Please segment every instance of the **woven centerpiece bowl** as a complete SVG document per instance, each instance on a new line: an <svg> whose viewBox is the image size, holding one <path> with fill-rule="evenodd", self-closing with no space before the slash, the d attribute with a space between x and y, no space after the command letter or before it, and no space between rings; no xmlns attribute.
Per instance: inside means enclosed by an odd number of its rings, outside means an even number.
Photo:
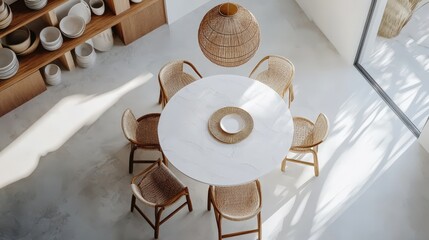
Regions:
<svg viewBox="0 0 429 240"><path fill-rule="evenodd" d="M247 62L253 57L259 46L260 40L260 32L258 22L251 12L239 5L231 3L224 3L213 8L205 15L200 24L198 34L199 45L203 53L209 60L218 65L226 67L232 67L239 66Z"/></svg>

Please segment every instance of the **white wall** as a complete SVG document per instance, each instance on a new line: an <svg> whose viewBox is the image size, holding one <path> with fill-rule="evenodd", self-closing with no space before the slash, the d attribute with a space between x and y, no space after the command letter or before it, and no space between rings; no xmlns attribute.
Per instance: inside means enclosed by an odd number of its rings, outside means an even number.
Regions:
<svg viewBox="0 0 429 240"><path fill-rule="evenodd" d="M343 58L350 64L353 64L369 9L372 0L296 0L296 1L307 15L320 29L335 47Z"/></svg>
<svg viewBox="0 0 429 240"><path fill-rule="evenodd" d="M165 5L168 24L171 24L187 14L198 8L204 4L210 1L211 0L165 0Z"/></svg>

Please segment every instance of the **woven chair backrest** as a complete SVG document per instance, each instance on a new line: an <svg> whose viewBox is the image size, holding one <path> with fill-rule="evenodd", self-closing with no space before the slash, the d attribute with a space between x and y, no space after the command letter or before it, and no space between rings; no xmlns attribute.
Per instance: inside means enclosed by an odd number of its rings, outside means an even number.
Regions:
<svg viewBox="0 0 429 240"><path fill-rule="evenodd" d="M327 117L322 113L320 113L315 123L313 131L313 144L318 144L324 141L326 138L328 134L329 128L329 123Z"/></svg>
<svg viewBox="0 0 429 240"><path fill-rule="evenodd" d="M294 65L288 60L282 57L276 56L270 56L268 60L268 70L274 72L275 72L287 81L285 85L285 89L287 89L291 83L293 78L294 72Z"/></svg>
<svg viewBox="0 0 429 240"><path fill-rule="evenodd" d="M183 73L183 61L173 61L168 63L160 70L159 76L161 83L164 87L166 89L168 89L169 85L175 84L175 79L177 79L177 76Z"/></svg>
<svg viewBox="0 0 429 240"><path fill-rule="evenodd" d="M125 137L129 140L135 143L137 142L136 131L137 133L137 128L138 124L136 119L134 115L130 109L126 109L122 117L122 127Z"/></svg>

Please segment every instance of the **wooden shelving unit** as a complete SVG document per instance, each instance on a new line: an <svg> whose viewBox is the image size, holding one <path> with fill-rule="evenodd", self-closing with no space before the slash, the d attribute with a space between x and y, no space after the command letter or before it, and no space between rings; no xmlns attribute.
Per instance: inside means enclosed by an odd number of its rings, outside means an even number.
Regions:
<svg viewBox="0 0 429 240"><path fill-rule="evenodd" d="M86 28L84 34L78 38L70 39L63 36L64 42L60 49L51 52L46 50L40 45L36 51L29 55L19 58L20 68L17 74L13 78L0 82L0 91L3 89L28 76L37 70L75 48L78 45L93 37L99 33L119 23L129 16L146 8L157 2L159 0L146 0L139 4L134 4L127 10L118 15L114 15L113 12L106 8L105 13L101 16L92 15L90 24L89 22Z"/></svg>
<svg viewBox="0 0 429 240"><path fill-rule="evenodd" d="M137 4L131 4L128 9L124 10L116 15L116 11L108 8L102 16L98 16L92 15L91 21L86 27L84 34L78 38L70 39L63 37L64 41L60 49L51 52L46 50L40 45L36 51L26 56L19 57L20 68L15 76L6 80L0 81L0 98L7 93L9 96L12 88L16 89L19 83L24 80L29 81L34 81L35 72L39 72L39 69L58 58L64 62L70 62L74 65L70 51L80 44L93 37L103 31L116 25L128 25L133 24L140 25L136 18L134 23L128 19L137 16L143 12L150 11L154 8L157 8L161 2L163 8L163 0L146 0ZM23 1L18 1L10 6L14 15L13 21L8 28L0 31L0 37L4 36L25 25L43 16L49 24L56 25L56 16L53 11L57 7L67 2L67 0L53 0L48 2L46 7L37 11L27 9ZM126 44L130 42L124 40L124 35L136 35L132 31L128 33L120 32L121 37ZM1 108L0 104L0 116L11 109ZM153 25L151 30L166 22L157 20L157 25ZM108 2L123 1L125 0L108 0ZM26 101L14 106L15 108ZM20 98L28 100L25 96Z"/></svg>
<svg viewBox="0 0 429 240"><path fill-rule="evenodd" d="M12 11L13 17L13 21L6 29L0 30L0 38L5 36L19 28L43 16L53 10L57 7L67 2L67 0L50 0L44 8L40 10L32 10L26 7L24 1L20 0L10 5Z"/></svg>

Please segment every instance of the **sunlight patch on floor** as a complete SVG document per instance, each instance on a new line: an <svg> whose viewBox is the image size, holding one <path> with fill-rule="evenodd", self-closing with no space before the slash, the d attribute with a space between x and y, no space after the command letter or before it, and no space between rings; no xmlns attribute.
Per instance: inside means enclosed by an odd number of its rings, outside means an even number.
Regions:
<svg viewBox="0 0 429 240"><path fill-rule="evenodd" d="M152 78L154 74L146 73L139 76L118 88L99 95L92 95L88 96L82 95L74 95L66 97L61 100L14 141L0 152L0 188L19 180L28 176L34 171L38 164L41 157L60 148L65 142L84 126L92 125L102 114L118 101L121 97L130 91L140 86Z"/></svg>
<svg viewBox="0 0 429 240"><path fill-rule="evenodd" d="M386 116L387 107L374 102L366 107L362 107L359 96L355 96L353 100L348 101L341 107L345 111L340 111L337 118L332 121L333 125L327 140L320 149L319 159L325 159L319 163L323 185L321 186L323 194L308 192L306 184L314 176L303 173L297 180L294 187L281 185L275 187L274 195L283 197L285 191L294 191L293 196L263 223L264 235L268 239L278 239L287 218L291 219L291 227L300 220L309 206L315 206L311 228L311 235L309 239L318 239L329 225L333 221L355 201L380 177L395 163L413 142L414 136L409 134L396 139L388 133L393 132L392 127L385 118L396 117L392 115ZM360 119L353 118L354 114L358 114L363 111L364 118ZM317 178L309 184L317 184ZM343 150L337 153L338 148ZM312 174L312 171L306 172Z"/></svg>

